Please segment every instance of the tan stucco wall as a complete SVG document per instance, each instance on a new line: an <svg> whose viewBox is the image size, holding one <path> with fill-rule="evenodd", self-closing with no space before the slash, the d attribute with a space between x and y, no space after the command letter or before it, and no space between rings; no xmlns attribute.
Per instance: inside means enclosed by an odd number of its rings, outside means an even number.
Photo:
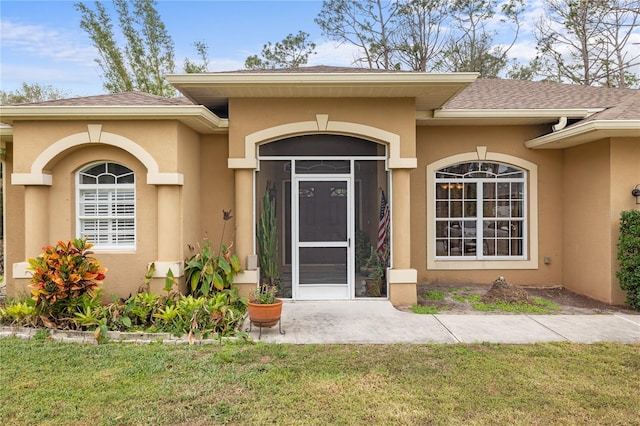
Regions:
<svg viewBox="0 0 640 426"><path fill-rule="evenodd" d="M230 220L224 225L223 216L223 210L229 210L234 208L234 175L233 170L228 169L227 163L228 153L228 142L227 135L207 135L202 137L199 164L199 175L201 190L200 195L200 211L201 221L198 232L192 233L190 238L186 238L185 242L192 245L202 243L204 237L210 240L214 249L218 250L222 237L224 245L228 245L233 242L235 225L235 219ZM221 234L224 227L224 238Z"/></svg>
<svg viewBox="0 0 640 426"><path fill-rule="evenodd" d="M619 238L620 212L630 210L640 210L640 204L636 204L636 199L631 195L631 191L635 185L640 184L640 138L612 138L611 143L611 210L610 220L612 245L611 260L613 266L611 270L611 299L609 303L622 304L626 296L625 292L620 288L616 273L619 268L617 258L617 243Z"/></svg>
<svg viewBox="0 0 640 426"><path fill-rule="evenodd" d="M631 194L633 187L640 182L640 139L627 138L607 139L567 149L564 154L564 190L565 196L563 200L564 213L563 224L565 243L565 286L577 292L608 303L620 304L624 302L625 294L620 288L615 274L618 268L616 257L620 215L621 211L639 208Z"/></svg>
<svg viewBox="0 0 640 426"><path fill-rule="evenodd" d="M564 256L566 261L564 269L565 286L574 291L601 300L610 301L610 273L612 265L611 254L611 227L610 194L611 180L610 157L610 145L608 139L567 149L564 154L563 214Z"/></svg>
<svg viewBox="0 0 640 426"><path fill-rule="evenodd" d="M46 122L16 123L14 134L14 154L22 168L12 172L29 173L33 162L44 149L62 139L78 133L87 133L87 124L100 124L103 132L112 133L130 140L146 151L158 164L160 173L180 173L189 184L187 190L183 191L183 185L147 185L147 168L132 155L122 149L102 143L88 143L65 150L50 161L44 169L52 174L53 186L27 186L28 193L42 194L42 200L48 211L56 213L48 215L45 226L47 235L37 236L43 240L36 243L30 240L25 256L24 235L8 239L7 251L11 253L7 260L7 267L39 254L38 247L76 237L75 208L75 171L95 161L106 160L121 162L136 172L137 210L136 250L129 252L96 252L96 257L109 269L105 283L105 296L113 293L123 297L136 292L142 281L148 264L155 261L168 262L181 261L188 255L186 237L194 240L202 233L200 201L200 135L176 121L135 122L131 121L109 121L104 122ZM13 186L7 196L24 210L24 186ZM8 294L16 294L29 283L26 279L10 280ZM8 226L25 230L25 222L18 223L23 215L9 214ZM154 288L161 288L163 283L154 279ZM159 207L158 198L160 193L163 201Z"/></svg>
<svg viewBox="0 0 640 426"><path fill-rule="evenodd" d="M5 193L5 226L4 230L5 244L5 278L7 294L12 295L16 295L21 292L15 288L15 282L11 278L13 264L24 260L24 188L21 186L14 186L10 184L10 177L13 170L13 143L7 143L4 167L5 179L4 187Z"/></svg>
<svg viewBox="0 0 640 426"><path fill-rule="evenodd" d="M413 99L378 99L374 98L360 99L341 99L331 98L309 99L281 99L241 98L229 100L230 127L229 131L230 143L230 157L238 158L244 156L244 137L257 131L284 124L316 120L316 114L328 114L329 121L341 121L362 124L382 129L399 135L401 142L400 156L405 157L415 157L415 105Z"/></svg>
<svg viewBox="0 0 640 426"><path fill-rule="evenodd" d="M537 126L526 127L506 126L461 126L457 127L417 127L417 146L418 168L411 173L411 194L412 264L418 271L418 281L429 283L471 283L490 284L499 276L503 276L511 283L521 285L549 286L562 284L562 267L563 263L562 250L562 152L554 150L528 150L523 146L524 141L539 134L540 130ZM532 162L538 166L539 260L537 269L515 269L427 270L427 238L433 238L426 233L431 206L427 206L426 193L426 169L427 165L443 158L476 151L476 146L487 146L487 152L505 154ZM544 257L548 257L552 260L548 265L543 262ZM530 201L529 209L533 208Z"/></svg>

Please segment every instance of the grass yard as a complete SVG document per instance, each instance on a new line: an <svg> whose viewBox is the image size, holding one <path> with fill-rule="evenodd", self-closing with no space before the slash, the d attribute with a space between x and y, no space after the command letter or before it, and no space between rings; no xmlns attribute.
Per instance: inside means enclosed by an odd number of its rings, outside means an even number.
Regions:
<svg viewBox="0 0 640 426"><path fill-rule="evenodd" d="M118 344L90 345L0 338L0 424L75 425L219 424L340 425L512 424L541 425L560 424L639 425L640 345L604 344L584 345L563 343L528 345L318 345L232 344L221 346L172 346L155 343L148 345Z"/></svg>

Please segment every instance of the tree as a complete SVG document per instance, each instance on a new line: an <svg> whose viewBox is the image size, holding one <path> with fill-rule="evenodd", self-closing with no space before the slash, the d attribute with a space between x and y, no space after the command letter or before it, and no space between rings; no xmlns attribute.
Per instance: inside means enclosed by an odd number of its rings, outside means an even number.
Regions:
<svg viewBox="0 0 640 426"><path fill-rule="evenodd" d="M398 27L393 36L393 44L401 63L414 71L429 71L433 70L445 44L446 33L444 29L444 24L448 14L448 4L446 0L411 0L399 2L398 12Z"/></svg>
<svg viewBox="0 0 640 426"><path fill-rule="evenodd" d="M37 83L30 83L23 82L21 87L13 91L8 92L4 91L0 91L0 105L15 104L39 102L67 98L71 96L71 94L63 90L57 89L50 85L46 85Z"/></svg>
<svg viewBox="0 0 640 426"><path fill-rule="evenodd" d="M287 68L296 68L307 63L310 55L315 53L316 44L308 41L309 34L300 30L296 35L290 34L284 39L274 45L270 42L264 45L261 53L261 57L254 55L248 57L245 62L246 69L264 69Z"/></svg>
<svg viewBox="0 0 640 426"><path fill-rule="evenodd" d="M504 70L508 63L508 53L517 40L521 23L521 17L524 11L524 5L522 0L509 0L500 7L502 15L500 22L505 24L510 23L513 28L513 36L509 45L497 45L494 40L497 31L487 29L487 24L496 16L497 0L454 0L452 4L450 21L454 34L448 41L438 69L449 72L479 72L481 77L490 78L495 78Z"/></svg>
<svg viewBox="0 0 640 426"><path fill-rule="evenodd" d="M82 14L80 25L87 33L98 50L99 58L95 60L103 70L103 85L106 90L112 93L137 90L162 96L173 96L176 90L162 77L166 74L174 72L174 45L155 7L157 3L155 0L113 0L125 46L119 47L117 42L120 38L115 35L111 18L102 2L95 1L95 11L81 2L75 4L76 9Z"/></svg>
<svg viewBox="0 0 640 426"><path fill-rule="evenodd" d="M185 59L184 66L184 71L187 73L203 73L208 71L208 66L209 62L208 57L208 45L203 41L198 41L193 43L197 53L202 62L199 64L192 62L187 58Z"/></svg>
<svg viewBox="0 0 640 426"><path fill-rule="evenodd" d="M399 5L396 1L384 2L380 0L324 0L321 11L315 20L322 30L324 36L339 43L349 43L359 48L361 55L353 61L368 68L391 69L396 69L401 66L394 58L395 50L392 45L393 32L396 28L396 22Z"/></svg>
<svg viewBox="0 0 640 426"><path fill-rule="evenodd" d="M557 81L567 81L571 83L585 85L603 85L611 87L625 87L637 81L637 77L630 73L631 67L639 64L640 55L629 56L630 52L627 46L631 35L638 26L640 10L640 0L546 0L545 14L536 25L537 48L543 61L545 75Z"/></svg>

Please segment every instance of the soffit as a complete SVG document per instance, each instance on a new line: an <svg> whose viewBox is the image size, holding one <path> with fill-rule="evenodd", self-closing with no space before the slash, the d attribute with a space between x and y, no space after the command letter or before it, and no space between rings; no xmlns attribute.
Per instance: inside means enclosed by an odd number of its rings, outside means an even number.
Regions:
<svg viewBox="0 0 640 426"><path fill-rule="evenodd" d="M213 109L227 104L229 98L416 98L416 110L433 110L439 108L470 84L478 77L476 73L431 74L427 73L305 73L299 74L270 72L262 74L230 73L195 74L176 74L166 76L167 80L191 101Z"/></svg>

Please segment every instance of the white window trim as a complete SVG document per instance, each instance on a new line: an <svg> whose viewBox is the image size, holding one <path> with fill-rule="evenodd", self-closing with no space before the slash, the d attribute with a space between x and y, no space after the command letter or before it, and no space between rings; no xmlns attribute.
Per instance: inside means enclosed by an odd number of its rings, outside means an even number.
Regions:
<svg viewBox="0 0 640 426"><path fill-rule="evenodd" d="M487 152L486 147L478 147L477 151L447 157L427 165L426 175L427 219L427 270L461 270L538 269L539 265L538 256L538 172L536 164L523 159L505 154ZM436 171L454 164L475 161L488 161L512 165L523 169L527 175L525 204L527 209L525 217L527 226L525 234L525 251L529 258L517 260L509 258L509 260L491 259L485 259L437 258L435 243L435 220L436 214L435 175Z"/></svg>
<svg viewBox="0 0 640 426"><path fill-rule="evenodd" d="M92 250L98 252L130 252L136 250L137 232L137 198L136 193L135 172L134 175L134 183L130 184L81 184L80 180L82 172L99 164L110 163L119 164L127 167L120 163L112 161L100 161L84 165L81 169L76 172L75 184L76 210L76 234L78 238L83 238L81 231L82 227L81 200L81 190L102 189L133 189L134 198L133 229L133 244L104 244L94 243ZM115 220L118 218L106 217L100 217L96 216L97 219Z"/></svg>

